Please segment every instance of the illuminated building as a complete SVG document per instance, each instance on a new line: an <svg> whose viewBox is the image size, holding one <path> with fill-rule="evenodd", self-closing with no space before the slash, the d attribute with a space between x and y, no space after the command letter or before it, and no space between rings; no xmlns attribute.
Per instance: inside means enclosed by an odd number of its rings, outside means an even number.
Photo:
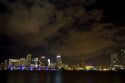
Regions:
<svg viewBox="0 0 125 83"><path fill-rule="evenodd" d="M58 68L61 68L62 67L62 63L61 56L59 55L57 55L56 60L57 58L57 63L56 63Z"/></svg>
<svg viewBox="0 0 125 83"><path fill-rule="evenodd" d="M40 66L44 67L48 65L46 65L46 60L45 56L42 56L39 61L40 62Z"/></svg>
<svg viewBox="0 0 125 83"><path fill-rule="evenodd" d="M88 70L94 70L94 66L85 66L85 69Z"/></svg>
<svg viewBox="0 0 125 83"><path fill-rule="evenodd" d="M6 59L4 62L4 69L7 70L8 62Z"/></svg>
<svg viewBox="0 0 125 83"><path fill-rule="evenodd" d="M125 69L125 49L121 49L121 55L122 59L121 57L122 64L124 67Z"/></svg>
<svg viewBox="0 0 125 83"><path fill-rule="evenodd" d="M27 67L31 66L31 54L27 54L26 61L26 65Z"/></svg>
<svg viewBox="0 0 125 83"><path fill-rule="evenodd" d="M111 55L111 66L113 69L114 66L119 64L118 59L118 54L115 53Z"/></svg>
<svg viewBox="0 0 125 83"><path fill-rule="evenodd" d="M9 59L9 68L13 69L17 69L19 67L20 61L21 60L15 59Z"/></svg>
<svg viewBox="0 0 125 83"><path fill-rule="evenodd" d="M32 66L37 67L38 67L38 60L39 62L38 58L34 58L33 61L34 65Z"/></svg>
<svg viewBox="0 0 125 83"><path fill-rule="evenodd" d="M51 63L50 66L52 68L56 68L56 63Z"/></svg>
<svg viewBox="0 0 125 83"><path fill-rule="evenodd" d="M121 69L122 67L122 63L121 65L120 61L121 63L120 58L119 56L121 56L117 53L113 53L115 54L112 54L111 59L111 69L113 70L117 69Z"/></svg>
<svg viewBox="0 0 125 83"><path fill-rule="evenodd" d="M47 60L48 64L48 67L52 66L51 65L50 59Z"/></svg>
<svg viewBox="0 0 125 83"><path fill-rule="evenodd" d="M114 69L124 69L125 67L125 49L121 49L119 53L115 53L111 55L111 68Z"/></svg>
<svg viewBox="0 0 125 83"><path fill-rule="evenodd" d="M26 59L24 58L20 58L20 66L26 66Z"/></svg>

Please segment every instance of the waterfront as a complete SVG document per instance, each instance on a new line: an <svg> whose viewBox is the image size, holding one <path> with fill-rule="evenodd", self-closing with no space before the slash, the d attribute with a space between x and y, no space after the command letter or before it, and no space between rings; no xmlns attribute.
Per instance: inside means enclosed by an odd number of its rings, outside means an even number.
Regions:
<svg viewBox="0 0 125 83"><path fill-rule="evenodd" d="M116 71L118 72L112 71L101 72L99 71L0 71L0 83L124 83L125 81L125 72L123 71Z"/></svg>

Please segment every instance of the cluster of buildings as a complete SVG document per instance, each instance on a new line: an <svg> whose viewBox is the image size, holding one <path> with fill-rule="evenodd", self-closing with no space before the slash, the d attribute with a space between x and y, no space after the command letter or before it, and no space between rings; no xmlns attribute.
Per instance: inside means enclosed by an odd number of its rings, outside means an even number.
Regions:
<svg viewBox="0 0 125 83"><path fill-rule="evenodd" d="M56 62L54 63L51 62L51 59L48 59L44 56L43 56L39 58L32 58L32 55L31 54L27 54L26 58L14 59L5 60L4 64L4 68L3 66L4 70L39 70L54 69L61 69L63 65L62 62L61 56L59 55L56 56Z"/></svg>
<svg viewBox="0 0 125 83"><path fill-rule="evenodd" d="M39 58L32 58L32 55L31 54L27 54L26 58L14 59L5 60L5 61L1 67L0 65L0 70L57 70L61 69L68 70L90 70L105 71L110 71L115 70L115 71L120 69L125 70L125 49L122 49L118 52L113 52L111 55L111 63L108 67L98 66L89 65L81 64L83 65L78 64L74 65L70 65L62 63L62 60L60 55L57 55L56 57L56 61L54 62L51 61L51 59L47 58L44 56L43 56Z"/></svg>
<svg viewBox="0 0 125 83"><path fill-rule="evenodd" d="M30 54L26 54L28 55L24 58L16 59L11 59L5 60L5 61L1 67L0 65L0 70L61 70L59 69L68 70L99 70L99 66L98 68L94 66L90 65L84 65L82 64L83 65L78 64L74 65L70 65L62 63L62 59L60 55L57 55L56 57L56 61L52 62L51 59L47 58L44 56L43 56L39 58L35 57L37 58L32 58L32 55Z"/></svg>

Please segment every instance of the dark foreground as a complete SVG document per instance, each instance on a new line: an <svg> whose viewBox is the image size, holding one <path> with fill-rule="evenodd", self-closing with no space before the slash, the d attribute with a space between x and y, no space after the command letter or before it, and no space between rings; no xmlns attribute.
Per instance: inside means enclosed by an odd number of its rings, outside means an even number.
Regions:
<svg viewBox="0 0 125 83"><path fill-rule="evenodd" d="M0 83L125 83L125 71L113 72L109 71L107 72L91 71L87 72L83 71L0 71Z"/></svg>

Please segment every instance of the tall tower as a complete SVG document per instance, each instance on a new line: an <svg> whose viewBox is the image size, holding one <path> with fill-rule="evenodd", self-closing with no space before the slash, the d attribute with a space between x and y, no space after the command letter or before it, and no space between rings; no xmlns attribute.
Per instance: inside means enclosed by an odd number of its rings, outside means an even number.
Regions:
<svg viewBox="0 0 125 83"><path fill-rule="evenodd" d="M27 54L26 61L26 66L29 67L31 66L31 62L32 58L31 60L31 54Z"/></svg>
<svg viewBox="0 0 125 83"><path fill-rule="evenodd" d="M57 63L56 63L58 68L61 68L62 66L62 60L60 55L57 55L56 57L57 61Z"/></svg>
<svg viewBox="0 0 125 83"><path fill-rule="evenodd" d="M4 62L4 69L7 70L8 62L6 59Z"/></svg>
<svg viewBox="0 0 125 83"><path fill-rule="evenodd" d="M37 58L32 59L34 60L34 66L36 67L40 66L38 64L39 59Z"/></svg>
<svg viewBox="0 0 125 83"><path fill-rule="evenodd" d="M48 64L48 67L52 66L51 65L50 59L47 60Z"/></svg>
<svg viewBox="0 0 125 83"><path fill-rule="evenodd" d="M111 67L114 67L115 65L119 65L118 55L119 54L115 53L111 55Z"/></svg>

